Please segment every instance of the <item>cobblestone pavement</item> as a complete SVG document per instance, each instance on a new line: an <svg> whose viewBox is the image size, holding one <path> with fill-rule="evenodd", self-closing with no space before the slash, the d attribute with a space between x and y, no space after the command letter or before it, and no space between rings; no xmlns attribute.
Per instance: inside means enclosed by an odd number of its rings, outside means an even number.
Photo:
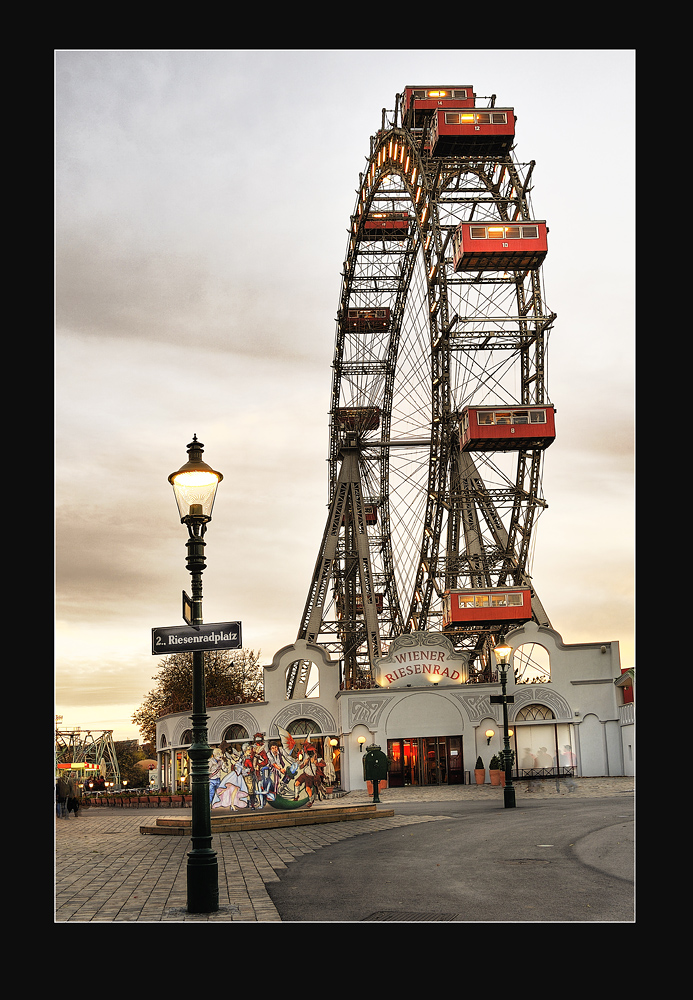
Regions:
<svg viewBox="0 0 693 1000"><path fill-rule="evenodd" d="M282 921L266 889L293 860L345 839L413 824L441 821L445 816L405 815L283 829L216 834L212 839L219 866L219 911L212 914L187 914L187 855L190 849L190 838L177 836L142 836L140 826L164 815L190 815L190 810L162 810L142 808L134 811L82 809L78 818L55 819L55 922L259 922ZM523 783L517 786L518 805L523 796L546 797L564 795L579 797L601 797L634 792L633 777L577 779L572 793L562 782L558 790L554 782ZM387 789L379 793L383 807L399 802L444 802L448 800L501 800L502 789L488 785ZM338 801L340 805L370 801L366 792L350 792ZM314 808L329 808L329 803L319 803Z"/></svg>

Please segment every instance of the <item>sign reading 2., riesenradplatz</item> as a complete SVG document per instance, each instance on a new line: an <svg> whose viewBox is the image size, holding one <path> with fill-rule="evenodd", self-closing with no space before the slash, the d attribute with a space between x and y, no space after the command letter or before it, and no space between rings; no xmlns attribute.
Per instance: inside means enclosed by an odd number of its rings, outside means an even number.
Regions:
<svg viewBox="0 0 693 1000"><path fill-rule="evenodd" d="M152 629L152 655L161 655L198 650L233 649L242 649L241 622L227 622L195 626L184 626Z"/></svg>

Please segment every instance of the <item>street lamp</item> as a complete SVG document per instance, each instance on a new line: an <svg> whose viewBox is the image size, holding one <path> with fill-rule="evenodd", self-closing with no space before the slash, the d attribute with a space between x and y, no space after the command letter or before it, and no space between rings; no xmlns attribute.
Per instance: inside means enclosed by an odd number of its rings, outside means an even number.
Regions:
<svg viewBox="0 0 693 1000"><path fill-rule="evenodd" d="M512 647L507 644L503 638L494 649L494 653L499 663L501 676L503 716L503 729L504 749L499 753L505 773L504 808L512 808L516 806L515 791L512 781L512 767L514 754L510 747L510 738L508 722L507 670L510 658L513 652Z"/></svg>
<svg viewBox="0 0 693 1000"><path fill-rule="evenodd" d="M219 908L218 865L216 852L212 848L211 818L209 794L209 762L212 752L208 744L204 665L204 651L193 649L193 687L192 724L193 740L188 752L191 763L192 818L191 835L192 849L188 854L187 877L187 910L192 913L216 912ZM195 436L187 447L188 462L167 478L173 487L181 522L188 527L187 555L186 560L192 583L192 628L202 624L202 575L205 565L203 537L211 517L217 487L223 476L202 461L203 446Z"/></svg>

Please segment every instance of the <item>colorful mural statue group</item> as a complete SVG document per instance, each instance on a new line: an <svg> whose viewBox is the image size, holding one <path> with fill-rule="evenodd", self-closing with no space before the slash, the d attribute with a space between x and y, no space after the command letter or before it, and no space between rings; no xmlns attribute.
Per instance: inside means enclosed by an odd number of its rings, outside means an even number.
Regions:
<svg viewBox="0 0 693 1000"><path fill-rule="evenodd" d="M223 741L218 749L214 749L210 761L210 801L212 809L261 809L268 805L277 808L287 809L312 806L315 801L326 797L324 788L336 779L331 760L325 761L314 744L306 740L298 753L294 738L286 731L280 729L278 737L270 737L267 743L262 733L255 733L252 743L246 743L239 747Z"/></svg>

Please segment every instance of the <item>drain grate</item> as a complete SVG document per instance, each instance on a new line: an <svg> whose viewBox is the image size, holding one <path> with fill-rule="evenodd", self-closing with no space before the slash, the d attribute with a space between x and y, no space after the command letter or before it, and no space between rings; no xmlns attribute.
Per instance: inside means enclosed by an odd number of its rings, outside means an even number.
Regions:
<svg viewBox="0 0 693 1000"><path fill-rule="evenodd" d="M364 918L362 922L370 922L391 921L414 922L453 921L457 919L460 914L454 913L407 912L388 910L376 911L368 917Z"/></svg>
<svg viewBox="0 0 693 1000"><path fill-rule="evenodd" d="M498 864L519 865L525 864L544 865L550 864L550 861L544 859L524 858L519 858L517 859L510 859L497 861Z"/></svg>

